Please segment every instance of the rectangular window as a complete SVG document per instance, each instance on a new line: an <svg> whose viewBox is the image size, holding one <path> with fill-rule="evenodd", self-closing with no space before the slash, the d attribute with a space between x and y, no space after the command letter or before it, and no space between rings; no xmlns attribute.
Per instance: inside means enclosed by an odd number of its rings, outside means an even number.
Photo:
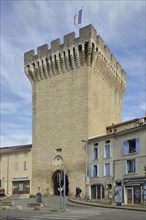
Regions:
<svg viewBox="0 0 146 220"><path fill-rule="evenodd" d="M91 177L97 177L98 175L98 165L92 165L91 170Z"/></svg>
<svg viewBox="0 0 146 220"><path fill-rule="evenodd" d="M17 171L18 171L18 162L17 160L14 164L14 170Z"/></svg>
<svg viewBox="0 0 146 220"><path fill-rule="evenodd" d="M105 146L105 158L110 158L110 143L106 143Z"/></svg>
<svg viewBox="0 0 146 220"><path fill-rule="evenodd" d="M28 152L24 152L24 157L28 157Z"/></svg>
<svg viewBox="0 0 146 220"><path fill-rule="evenodd" d="M105 166L105 176L110 176L110 163L106 163Z"/></svg>
<svg viewBox="0 0 146 220"><path fill-rule="evenodd" d="M138 153L140 150L139 138L137 138L133 139L127 140L123 142L123 154L125 155L133 153Z"/></svg>
<svg viewBox="0 0 146 220"><path fill-rule="evenodd" d="M93 153L93 160L99 159L98 158L98 144L94 144Z"/></svg>
<svg viewBox="0 0 146 220"><path fill-rule="evenodd" d="M24 170L28 170L28 161L24 161Z"/></svg>
<svg viewBox="0 0 146 220"><path fill-rule="evenodd" d="M18 153L15 153L15 159L18 159Z"/></svg>
<svg viewBox="0 0 146 220"><path fill-rule="evenodd" d="M134 159L130 159L132 160L127 160L126 163L126 174L133 173L137 172L136 171L136 160Z"/></svg>

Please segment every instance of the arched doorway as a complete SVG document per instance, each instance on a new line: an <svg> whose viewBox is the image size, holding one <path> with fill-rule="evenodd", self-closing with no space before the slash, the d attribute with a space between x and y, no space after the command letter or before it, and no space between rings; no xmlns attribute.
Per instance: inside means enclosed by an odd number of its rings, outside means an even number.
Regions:
<svg viewBox="0 0 146 220"><path fill-rule="evenodd" d="M61 188L64 184L64 180L63 179L64 175L64 171L62 170L59 170L55 171L55 172L52 177L53 183L54 195L60 195L60 191L58 190L59 188L59 175L61 179ZM65 180L66 192L66 196L68 196L68 186L69 184L68 177L69 176L65 175Z"/></svg>

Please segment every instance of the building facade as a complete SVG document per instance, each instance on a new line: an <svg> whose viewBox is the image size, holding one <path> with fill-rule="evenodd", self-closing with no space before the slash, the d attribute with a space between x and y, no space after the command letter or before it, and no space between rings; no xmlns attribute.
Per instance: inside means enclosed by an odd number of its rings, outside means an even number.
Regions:
<svg viewBox="0 0 146 220"><path fill-rule="evenodd" d="M99 199L108 198L114 199L114 186L121 186L122 192L122 199L125 204L141 204L143 201L143 187L146 180L146 173L144 172L144 168L146 165L146 116L143 117L135 119L121 123L108 126L106 134L91 138L88 141L89 160L88 161L88 174L90 177L90 197L93 199Z"/></svg>
<svg viewBox="0 0 146 220"><path fill-rule="evenodd" d="M60 171L66 171L66 194L75 194L75 187L81 187L84 194L85 186L84 180L86 173L85 169L86 157L85 144L80 140L99 134L104 133L107 125L113 123L119 123L121 120L121 100L125 90L126 82L125 72L111 53L109 49L105 44L92 25L89 25L79 30L79 37L76 38L74 32L68 34L64 36L64 43L60 44L60 39L52 40L50 49L47 44L37 48L37 54L32 50L24 54L24 62L25 72L32 85L32 104L33 108L32 113L32 143L33 147L32 152L32 190L35 195L39 187L42 193L45 193L48 188L51 194L58 194L58 187L57 176Z"/></svg>
<svg viewBox="0 0 146 220"><path fill-rule="evenodd" d="M5 189L5 195L20 194L31 194L31 190L32 172L32 145L22 145L20 146L6 147L0 148L0 188Z"/></svg>

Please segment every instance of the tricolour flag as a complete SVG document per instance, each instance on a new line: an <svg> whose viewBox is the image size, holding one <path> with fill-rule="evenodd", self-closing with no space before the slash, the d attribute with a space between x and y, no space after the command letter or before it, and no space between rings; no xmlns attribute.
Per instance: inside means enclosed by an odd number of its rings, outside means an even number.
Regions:
<svg viewBox="0 0 146 220"><path fill-rule="evenodd" d="M82 19L83 9L80 9L78 13L78 15L77 13L74 17L74 25L81 24L82 23Z"/></svg>

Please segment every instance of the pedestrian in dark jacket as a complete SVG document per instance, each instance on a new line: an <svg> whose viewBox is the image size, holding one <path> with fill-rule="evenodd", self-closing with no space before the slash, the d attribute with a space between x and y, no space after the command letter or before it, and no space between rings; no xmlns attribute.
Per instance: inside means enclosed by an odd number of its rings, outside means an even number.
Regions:
<svg viewBox="0 0 146 220"><path fill-rule="evenodd" d="M76 187L76 196L77 198L81 198L80 195L82 191L79 187Z"/></svg>

